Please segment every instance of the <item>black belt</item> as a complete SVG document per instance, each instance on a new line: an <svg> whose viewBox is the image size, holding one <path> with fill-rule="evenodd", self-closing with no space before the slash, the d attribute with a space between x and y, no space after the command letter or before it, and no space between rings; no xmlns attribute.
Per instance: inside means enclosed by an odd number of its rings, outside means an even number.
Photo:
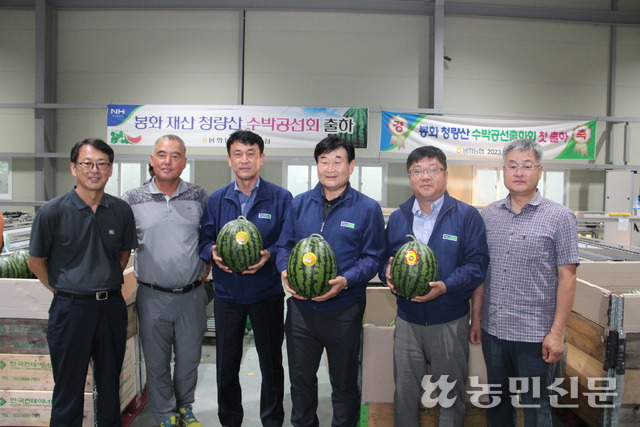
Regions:
<svg viewBox="0 0 640 427"><path fill-rule="evenodd" d="M151 288L152 290L156 290L164 292L178 295L182 294L187 293L201 285L203 283L199 280L198 280L184 287L180 288L167 288L143 282L138 279L138 283L147 287Z"/></svg>
<svg viewBox="0 0 640 427"><path fill-rule="evenodd" d="M117 289L113 290L103 291L98 291L94 293L88 294L77 294L59 290L55 290L56 295L68 298L83 299L94 299L100 301L105 300L109 298L117 295L121 293L121 289Z"/></svg>

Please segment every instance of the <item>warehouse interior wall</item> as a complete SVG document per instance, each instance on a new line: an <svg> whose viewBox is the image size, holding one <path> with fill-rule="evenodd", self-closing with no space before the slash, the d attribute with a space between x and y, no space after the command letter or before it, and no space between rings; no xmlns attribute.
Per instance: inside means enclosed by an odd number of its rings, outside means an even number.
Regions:
<svg viewBox="0 0 640 427"><path fill-rule="evenodd" d="M356 150L356 162L388 163L386 182L386 206L395 207L410 195L404 162L408 153L379 152L380 110L429 108L429 46L430 18L425 15L392 15L371 13L272 11L186 10L63 10L57 11L56 104L75 106L55 109L56 192L61 195L75 183L69 172L68 153L74 143L88 137L106 138L106 109L95 106L110 104L172 104L237 105L240 91L245 105L352 106L371 108L368 148ZM452 60L445 63L443 110L541 115L607 116L609 63L611 31L609 25L453 16L444 18L445 54ZM8 104L33 104L35 97L35 11L26 9L0 9L0 103L6 106L0 109L0 158L12 157L13 200L30 202L15 209L34 210L34 108L8 108ZM628 160L624 162L622 125L614 125L612 165L606 165L606 122L598 121L599 147L596 160L554 166L553 161L545 162L547 168L570 168L568 207L580 211L602 211L604 207L604 180L606 167L640 169L640 78L640 27L619 25L616 32L614 116L635 118L630 124L632 139ZM189 146L187 156L194 156L194 181L211 192L232 180L222 147ZM313 161L310 150L266 149L267 161L263 170L264 178L283 186L285 163L290 160ZM451 194L471 203L474 163L451 160L449 182ZM116 147L116 157L147 157L151 147ZM245 41L243 74L237 69L241 35Z"/></svg>

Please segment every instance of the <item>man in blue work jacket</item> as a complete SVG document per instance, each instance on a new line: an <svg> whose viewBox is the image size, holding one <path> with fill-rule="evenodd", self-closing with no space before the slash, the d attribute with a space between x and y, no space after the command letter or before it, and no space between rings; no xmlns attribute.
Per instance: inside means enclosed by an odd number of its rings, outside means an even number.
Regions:
<svg viewBox="0 0 640 427"><path fill-rule="evenodd" d="M219 420L223 426L241 426L244 415L239 377L245 326L248 317L252 325L262 378L260 405L260 415L263 426L282 426L284 418L283 400L284 390L284 371L282 357L284 302L284 293L280 277L275 263L276 245L286 213L292 199L290 192L261 178L259 172L265 158L263 139L256 133L242 129L231 134L227 140L228 162L237 177L234 181L210 195L201 222L200 255L203 260L213 262L212 271L215 291L214 308L216 335L216 359ZM237 219L240 214L256 225L261 234L264 248L259 261L242 273L232 272L225 264L217 252L216 240L221 229L227 222Z"/></svg>
<svg viewBox="0 0 640 427"><path fill-rule="evenodd" d="M469 335L469 301L474 290L484 279L489 260L484 223L477 209L450 196L447 191L448 172L445 154L438 147L422 146L412 151L406 162L410 185L414 195L391 214L385 233L387 247L386 258L390 261L381 265L380 277L395 292L388 267L396 251L409 240L408 234L414 235L418 240L428 245L435 253L438 263L438 275L429 292L409 300L397 294L398 309L394 337L394 378L396 387L394 397L394 425L399 426L418 425L420 402L424 391L421 386L429 363L433 377L432 384L441 384L440 379L448 375L446 382L454 388L445 398L453 399L453 405L440 407L439 425L462 426L465 412L465 385L468 375Z"/></svg>
<svg viewBox="0 0 640 427"><path fill-rule="evenodd" d="M287 315L285 324L292 403L291 423L295 426L317 426L319 422L316 412L318 400L316 375L323 350L327 353L332 390L333 418L332 425L355 426L358 421L360 406L360 394L358 382L358 367L363 315L366 303L365 292L368 281L374 277L384 252L384 221L381 209L377 202L352 188L348 181L355 167L355 149L350 143L333 135L318 142L314 152L319 182L314 189L295 197L287 215L279 242L277 265L287 289L293 296L287 300ZM321 234L334 250L337 262L337 277L327 282L332 286L327 293L309 300L302 299L288 285L286 269L290 252L297 242L314 233Z"/></svg>

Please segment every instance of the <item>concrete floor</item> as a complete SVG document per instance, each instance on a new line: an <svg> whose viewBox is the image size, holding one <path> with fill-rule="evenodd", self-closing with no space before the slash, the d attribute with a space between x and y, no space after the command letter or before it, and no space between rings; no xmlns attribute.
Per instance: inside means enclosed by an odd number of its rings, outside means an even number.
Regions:
<svg viewBox="0 0 640 427"><path fill-rule="evenodd" d="M194 404L194 413L204 427L221 426L217 414L217 404L215 350L215 345L204 343L203 348L202 361L199 368L198 384L196 390L196 400ZM248 427L261 426L259 415L259 399L261 378L257 354L252 333L248 333L245 337L243 358L240 373L240 379L243 392L243 404L245 416L243 425ZM325 360L323 356L318 373L318 382L319 396L318 415L321 426L330 426L332 412L330 396L331 392ZM284 426L290 426L291 405L290 392L290 385L288 375L285 346L283 352L285 371L285 395L284 399L285 419ZM154 420L149 410L146 406L134 420L130 427L149 427L159 425Z"/></svg>

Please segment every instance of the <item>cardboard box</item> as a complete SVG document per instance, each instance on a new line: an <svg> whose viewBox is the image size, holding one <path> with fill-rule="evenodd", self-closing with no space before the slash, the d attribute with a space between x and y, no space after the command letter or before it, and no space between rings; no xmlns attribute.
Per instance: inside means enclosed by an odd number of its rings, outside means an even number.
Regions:
<svg viewBox="0 0 640 427"><path fill-rule="evenodd" d="M393 345L395 326L387 326L395 319L397 311L396 298L387 287L379 287L369 286L367 290L367 305L364 315L362 367L362 402L392 403L395 387L393 373ZM469 376L477 376L480 384L487 384L486 367L480 345L470 344L469 369ZM467 391L473 390L467 383ZM485 401L489 396L485 396L481 401ZM471 395L467 394L467 401Z"/></svg>
<svg viewBox="0 0 640 427"><path fill-rule="evenodd" d="M53 295L38 279L0 279L0 317L5 318L48 319L48 312ZM135 300L137 282L133 273L133 267L124 270L124 282L122 286L122 293L127 305L131 305Z"/></svg>
<svg viewBox="0 0 640 427"><path fill-rule="evenodd" d="M0 317L0 353L33 354L48 354L49 352L46 337L48 318L14 318ZM127 306L128 319L127 324L127 338L129 339L138 333L137 322L137 309L134 303Z"/></svg>
<svg viewBox="0 0 640 427"><path fill-rule="evenodd" d="M577 268L577 278L579 279L573 311L602 326L607 326L609 321L608 314L610 294L620 295L624 294L625 306L623 324L623 330L627 333L640 333L640 294L627 294L634 289L640 289L640 262L621 262L606 261L602 262L584 262Z"/></svg>
<svg viewBox="0 0 640 427"><path fill-rule="evenodd" d="M0 353L33 354L48 354L49 350L46 339L47 319L36 319L10 318L0 317Z"/></svg>
<svg viewBox="0 0 640 427"><path fill-rule="evenodd" d="M0 355L0 384L3 389L18 390L27 390L52 391L54 384L51 361L49 354L21 354L5 353ZM138 365L139 357L138 336L133 336L127 340L122 372L126 372ZM85 391L92 392L93 388L93 382L91 369L88 369Z"/></svg>
<svg viewBox="0 0 640 427"><path fill-rule="evenodd" d="M394 407L393 403L372 403L362 406L360 416L360 426L375 427L394 427ZM465 412L464 426L472 426L483 427L487 425L486 416L486 410L476 407L467 402ZM419 416L418 427L423 427L438 426L439 422L439 407L431 408L423 408L420 409ZM517 426L524 426L523 412L520 410L517 415Z"/></svg>
<svg viewBox="0 0 640 427"><path fill-rule="evenodd" d="M129 367L126 371L123 370L120 376L120 411L122 412L138 394L139 368L139 364L135 364Z"/></svg>
<svg viewBox="0 0 640 427"><path fill-rule="evenodd" d="M566 383L570 377L577 378L577 396L564 396L561 403L578 405L572 410L589 425L596 426L604 424L617 425L640 425L640 415L636 409L640 401L640 295L626 293L633 289L640 288L640 262L613 262L609 261L595 262L584 261L577 269L577 284L575 302L568 322L565 339L566 347L565 357L561 366ZM617 395L614 408L607 411L600 407L589 404L589 394L595 393L593 379L608 377L608 370L603 369L605 365L615 367L617 388L610 391Z"/></svg>
<svg viewBox="0 0 640 427"><path fill-rule="evenodd" d="M363 339L362 362L362 402L393 402L393 394L395 389L393 373L393 335L396 327L388 326L396 317L397 307L395 297L387 287L367 287L367 303L363 319Z"/></svg>
<svg viewBox="0 0 640 427"><path fill-rule="evenodd" d="M3 389L20 390L52 391L54 384L50 355L14 354L0 354L0 383ZM85 392L92 392L93 388L93 382L89 368L85 385Z"/></svg>
<svg viewBox="0 0 640 427"><path fill-rule="evenodd" d="M51 417L52 391L0 390L0 402L4 402L0 407L0 425L7 426L48 426ZM94 425L93 402L93 393L85 393L84 398L84 405L83 426L89 427Z"/></svg>

